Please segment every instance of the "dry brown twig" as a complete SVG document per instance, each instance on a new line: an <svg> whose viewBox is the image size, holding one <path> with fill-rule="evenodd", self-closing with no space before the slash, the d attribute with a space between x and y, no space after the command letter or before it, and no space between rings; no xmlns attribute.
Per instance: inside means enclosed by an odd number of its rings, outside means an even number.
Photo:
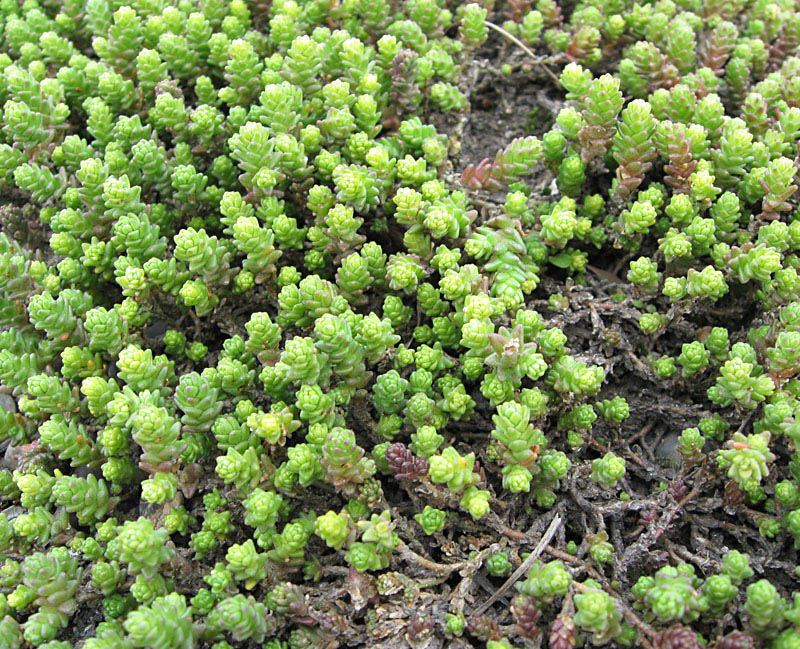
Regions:
<svg viewBox="0 0 800 649"><path fill-rule="evenodd" d="M558 85L561 85L555 74L547 67L541 57L537 57L535 53L531 50L520 40L501 27L486 20L486 25L496 31L519 47L536 63L541 66L554 82Z"/></svg>
<svg viewBox="0 0 800 649"><path fill-rule="evenodd" d="M542 553L555 535L562 522L561 516L556 514L547 529L534 549L521 565L517 568L501 587L487 600L473 612L473 615L481 615L510 588L521 576L527 572L530 567Z"/></svg>
<svg viewBox="0 0 800 649"><path fill-rule="evenodd" d="M449 564L444 564L435 562L420 555L415 552L401 539L397 546L400 557L419 566L431 571L444 574L453 572L462 569L468 562L466 561L459 561Z"/></svg>
<svg viewBox="0 0 800 649"><path fill-rule="evenodd" d="M694 478L696 486L673 506L665 509L658 521L652 525L640 536L638 541L627 548L619 562L621 574L625 574L632 563L648 552L650 548L670 526L681 509L698 495L705 484L705 477L702 469Z"/></svg>

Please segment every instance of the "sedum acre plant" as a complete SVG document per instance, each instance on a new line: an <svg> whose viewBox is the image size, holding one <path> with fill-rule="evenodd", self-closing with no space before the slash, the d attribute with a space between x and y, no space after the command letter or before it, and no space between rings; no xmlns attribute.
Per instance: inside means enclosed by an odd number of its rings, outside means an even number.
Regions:
<svg viewBox="0 0 800 649"><path fill-rule="evenodd" d="M284 649L389 646L634 646L675 649L800 646L797 551L800 545L800 7L791 0L722 3L687 0L479 0L159 0L0 0L0 579L0 647L63 649L253 647ZM512 600L482 592L515 585Z"/></svg>

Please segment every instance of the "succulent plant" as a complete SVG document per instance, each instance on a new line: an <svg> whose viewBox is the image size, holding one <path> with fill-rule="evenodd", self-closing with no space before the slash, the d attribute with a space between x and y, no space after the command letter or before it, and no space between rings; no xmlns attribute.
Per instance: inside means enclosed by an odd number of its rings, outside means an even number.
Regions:
<svg viewBox="0 0 800 649"><path fill-rule="evenodd" d="M454 3L435 0L190 0L154 2L0 1L0 356L0 642L2 647L227 647L256 642L272 649L406 643L420 649L442 632L499 649L547 638L553 647L647 644L658 648L797 646L800 615L778 580L744 555L748 535L776 554L788 537L800 548L800 215L797 165L800 135L800 11L794 2L557 2L553 0ZM725 501L709 517L737 515L738 532L693 570L682 546L693 533L693 500ZM512 601L478 608L476 569L503 579L522 563L526 572ZM516 138L497 142L478 132L487 120L507 128L495 105L520 119ZM558 528L534 559L524 555L551 519ZM680 479L667 483L661 462L683 464Z"/></svg>

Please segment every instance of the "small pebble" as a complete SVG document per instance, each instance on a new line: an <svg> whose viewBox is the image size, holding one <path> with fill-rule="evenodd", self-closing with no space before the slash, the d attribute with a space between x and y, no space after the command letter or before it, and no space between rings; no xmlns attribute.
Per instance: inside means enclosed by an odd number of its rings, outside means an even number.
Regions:
<svg viewBox="0 0 800 649"><path fill-rule="evenodd" d="M679 435L675 433L671 433L664 436L662 440L655 451L655 457L662 465L666 466L681 467L683 459L678 450L679 439Z"/></svg>
<svg viewBox="0 0 800 649"><path fill-rule="evenodd" d="M11 395L5 394L0 394L0 409L6 412L15 413L17 412L16 403L14 399Z"/></svg>

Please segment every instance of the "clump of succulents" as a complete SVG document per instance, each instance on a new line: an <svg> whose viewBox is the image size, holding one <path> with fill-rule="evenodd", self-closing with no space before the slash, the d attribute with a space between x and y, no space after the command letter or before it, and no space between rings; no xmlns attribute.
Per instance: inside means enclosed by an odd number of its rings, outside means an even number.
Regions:
<svg viewBox="0 0 800 649"><path fill-rule="evenodd" d="M789 547L800 548L800 192L800 9L791 0L723 3L515 0L460 3L443 0L165 0L161 2L3 0L0 11L0 437L5 456L0 480L0 647L227 648L251 642L273 649L393 644L419 647L464 634L495 649L530 640L563 649L585 644L671 648L794 647L800 644L798 594L792 597ZM559 96L553 113L482 160L460 163L472 109L490 74L491 83L528 79L532 97ZM517 590L500 627L477 587L511 575ZM717 557L705 536L690 551L679 543L708 529L710 513L721 517L713 538L731 546ZM549 543L529 558L547 519L555 521ZM635 534L621 529L636 511ZM756 548L782 560L748 556Z"/></svg>

